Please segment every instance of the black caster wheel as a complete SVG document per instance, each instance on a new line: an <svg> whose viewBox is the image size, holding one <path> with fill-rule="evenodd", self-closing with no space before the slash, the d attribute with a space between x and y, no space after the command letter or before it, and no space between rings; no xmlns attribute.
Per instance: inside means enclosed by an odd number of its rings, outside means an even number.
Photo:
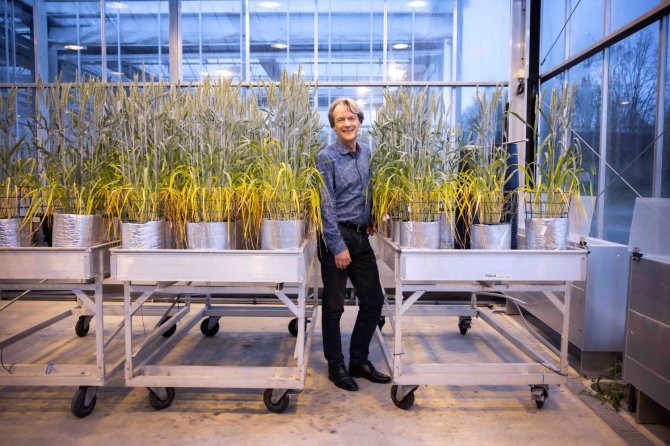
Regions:
<svg viewBox="0 0 670 446"><path fill-rule="evenodd" d="M159 396L150 389L148 397L151 407L157 410L162 410L168 408L172 403L175 397L175 389L171 387L166 387L165 389L167 394L166 398L162 401Z"/></svg>
<svg viewBox="0 0 670 446"><path fill-rule="evenodd" d="M263 400L266 407L269 411L277 413L282 413L288 408L289 404L289 398L288 393L284 394L284 395L277 403L273 403L271 400L273 389L265 389L263 396Z"/></svg>
<svg viewBox="0 0 670 446"><path fill-rule="evenodd" d="M392 400L396 407L405 410L409 410L413 405L415 401L415 397L414 393L416 388L406 395L402 400L398 400L396 394L398 386L394 384L391 388L391 396Z"/></svg>
<svg viewBox="0 0 670 446"><path fill-rule="evenodd" d="M298 335L298 318L294 318L289 322L288 326L288 330L291 335L295 337ZM307 324L311 321L307 319L305 321L305 332L307 329Z"/></svg>
<svg viewBox="0 0 670 446"><path fill-rule="evenodd" d="M542 409L546 400L548 397L548 386L531 386L531 397L535 402L538 409Z"/></svg>
<svg viewBox="0 0 670 446"><path fill-rule="evenodd" d="M381 330L385 324L386 320L385 316L380 316L380 317L377 324L378 328Z"/></svg>
<svg viewBox="0 0 670 446"><path fill-rule="evenodd" d="M172 336L176 331L176 324L170 328L162 334L163 337L168 338ZM158 324L159 326L164 324L166 322L172 317L168 315L165 319Z"/></svg>
<svg viewBox="0 0 670 446"><path fill-rule="evenodd" d="M71 413L78 418L82 418L86 417L91 414L95 407L97 398L95 394L87 406L86 401L87 386L80 386L76 392L71 402Z"/></svg>
<svg viewBox="0 0 670 446"><path fill-rule="evenodd" d="M84 316L80 316L77 321L75 327L75 332L78 337L84 337L88 334L90 326L90 317Z"/></svg>
<svg viewBox="0 0 670 446"><path fill-rule="evenodd" d="M472 321L471 318L460 318L459 321L458 325L459 331L461 335L465 335L472 325Z"/></svg>
<svg viewBox="0 0 670 446"><path fill-rule="evenodd" d="M212 328L209 328L209 326L210 318L206 318L201 322L200 329L203 335L210 337L216 335L220 329L220 325L218 321L216 323Z"/></svg>

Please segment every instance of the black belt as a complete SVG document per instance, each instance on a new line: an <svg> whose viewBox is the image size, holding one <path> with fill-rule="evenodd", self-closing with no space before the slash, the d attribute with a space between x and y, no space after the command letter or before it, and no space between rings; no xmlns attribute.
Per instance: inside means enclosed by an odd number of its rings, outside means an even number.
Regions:
<svg viewBox="0 0 670 446"><path fill-rule="evenodd" d="M356 224L346 221L342 222L338 222L338 225L346 228L360 233L367 232L367 224L363 225L360 225Z"/></svg>

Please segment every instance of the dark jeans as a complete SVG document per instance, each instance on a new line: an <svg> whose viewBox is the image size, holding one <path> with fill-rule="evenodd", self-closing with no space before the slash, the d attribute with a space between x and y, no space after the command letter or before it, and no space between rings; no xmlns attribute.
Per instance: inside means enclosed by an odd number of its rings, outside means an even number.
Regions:
<svg viewBox="0 0 670 446"><path fill-rule="evenodd" d="M374 253L370 244L367 233L361 233L340 226L340 230L353 262L345 270L336 268L333 254L328 250L324 241L320 239L318 257L321 263L322 280L324 285L322 299L322 332L325 357L331 367L344 361L341 342L340 321L344 308L347 278L351 280L359 300L359 310L351 337L350 348L350 362L357 365L364 364L368 360L369 346L380 317L384 299L384 295L380 283L378 269Z"/></svg>

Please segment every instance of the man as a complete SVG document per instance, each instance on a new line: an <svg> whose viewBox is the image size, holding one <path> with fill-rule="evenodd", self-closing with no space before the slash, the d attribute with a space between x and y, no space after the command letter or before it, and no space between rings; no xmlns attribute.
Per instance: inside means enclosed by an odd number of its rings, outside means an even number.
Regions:
<svg viewBox="0 0 670 446"><path fill-rule="evenodd" d="M329 378L337 387L350 391L358 391L358 386L352 377L362 377L376 383L387 383L391 381L390 377L376 370L368 359L369 345L380 317L384 298L375 257L367 236L373 232L370 224L371 200L369 191L370 173L370 149L356 140L363 120L363 113L353 99L347 98L337 98L330 106L328 114L329 121L337 136L337 140L318 153L316 161L324 182L322 197L323 236L320 240L318 257L320 261L324 287L322 299L322 327L324 354L328 362ZM344 306L347 278L352 281L359 301L359 309L350 343L349 372L345 367L341 344L340 321Z"/></svg>

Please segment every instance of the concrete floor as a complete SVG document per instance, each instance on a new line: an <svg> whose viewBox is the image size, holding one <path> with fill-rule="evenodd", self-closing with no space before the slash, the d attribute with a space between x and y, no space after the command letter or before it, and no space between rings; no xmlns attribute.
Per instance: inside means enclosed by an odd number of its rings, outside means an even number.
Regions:
<svg viewBox="0 0 670 446"><path fill-rule="evenodd" d="M262 390L176 388L176 399L169 408L158 412L149 406L146 388L124 388L122 372L116 374L108 385L98 391L96 408L90 416L78 420L69 411L75 387L0 387L0 444L130 445L151 443L165 445L199 444L357 445L464 444L620 445L627 444L565 386L552 386L543 410L537 410L527 386L466 387L422 386L416 391L416 404L407 411L396 408L389 397L390 385L374 384L358 378L360 392L344 392L328 382L319 324L317 323L304 391L290 396L290 407L282 414L269 413L262 402ZM160 363L165 364L279 365L290 364L295 339L286 330L288 318L227 318L221 320L222 329L214 338L203 337L196 325ZM483 322L476 319L472 330L464 337L459 334L455 317L415 318L405 318L404 345L408 359L459 362L515 361L524 358L519 352ZM8 369L12 363L33 362L42 363L93 362L93 329L86 338L78 338L72 333L76 318L69 318L4 349L1 363ZM20 301L0 313L0 339L72 306L72 302ZM111 362L122 359L123 338L110 342L106 357ZM146 316L135 321L135 331L140 337L153 326L158 318ZM348 307L343 320L344 333L350 333L355 316L356 307ZM382 370L386 370L378 343L373 342L371 359ZM122 317L106 316L107 336ZM392 338L389 327L384 327L385 339L389 346Z"/></svg>

